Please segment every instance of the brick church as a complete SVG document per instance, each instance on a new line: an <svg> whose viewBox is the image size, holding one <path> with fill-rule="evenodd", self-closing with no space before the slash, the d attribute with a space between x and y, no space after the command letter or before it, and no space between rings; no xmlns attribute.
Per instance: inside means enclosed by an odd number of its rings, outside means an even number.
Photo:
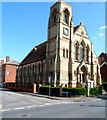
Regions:
<svg viewBox="0 0 107 120"><path fill-rule="evenodd" d="M34 83L39 84L46 85L50 83L53 86L59 86L61 85L69 87L85 87L86 83L90 87L94 87L101 84L101 80L100 69L98 62L98 59L93 49L93 44L91 43L85 27L83 23L81 23L75 27L74 27L73 23L72 12L72 6L62 1L59 1L54 4L50 9L50 15L48 25L48 36L47 41L39 45L34 47L30 52L24 59L20 64L17 70L17 78L16 83L17 87L19 87L30 88Z"/></svg>

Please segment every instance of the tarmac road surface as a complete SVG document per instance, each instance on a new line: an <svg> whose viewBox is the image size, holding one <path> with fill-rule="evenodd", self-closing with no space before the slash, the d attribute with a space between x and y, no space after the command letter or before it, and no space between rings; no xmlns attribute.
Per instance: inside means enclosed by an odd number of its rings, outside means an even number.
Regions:
<svg viewBox="0 0 107 120"><path fill-rule="evenodd" d="M102 99L98 100L89 101L83 102L73 102L69 100L65 101L59 100L51 99L35 96L30 95L22 94L18 92L14 92L6 90L7 91L3 90L2 93L2 110L1 108L2 114L2 118L105 118L105 113L107 108L105 100Z"/></svg>

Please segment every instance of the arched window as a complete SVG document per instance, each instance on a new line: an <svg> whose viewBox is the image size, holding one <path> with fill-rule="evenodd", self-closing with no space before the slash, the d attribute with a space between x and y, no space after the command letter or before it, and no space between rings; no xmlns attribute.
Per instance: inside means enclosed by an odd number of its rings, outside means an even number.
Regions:
<svg viewBox="0 0 107 120"><path fill-rule="evenodd" d="M68 50L66 50L66 56L68 59Z"/></svg>
<svg viewBox="0 0 107 120"><path fill-rule="evenodd" d="M79 45L77 42L75 45L75 59L78 60L78 57Z"/></svg>
<svg viewBox="0 0 107 120"><path fill-rule="evenodd" d="M89 46L87 46L86 49L86 62L89 62Z"/></svg>
<svg viewBox="0 0 107 120"><path fill-rule="evenodd" d="M54 20L53 18L54 25L56 22L56 15L54 15Z"/></svg>
<svg viewBox="0 0 107 120"><path fill-rule="evenodd" d="M52 20L52 24L55 24L57 19L56 15L57 17L57 9L55 8L52 12L51 17Z"/></svg>
<svg viewBox="0 0 107 120"><path fill-rule="evenodd" d="M65 57L65 49L63 49L63 57Z"/></svg>
<svg viewBox="0 0 107 120"><path fill-rule="evenodd" d="M65 9L63 13L63 21L67 24L69 24L69 13L68 9Z"/></svg>
<svg viewBox="0 0 107 120"><path fill-rule="evenodd" d="M80 60L83 60L84 58L84 49L85 45L83 41L80 43Z"/></svg>

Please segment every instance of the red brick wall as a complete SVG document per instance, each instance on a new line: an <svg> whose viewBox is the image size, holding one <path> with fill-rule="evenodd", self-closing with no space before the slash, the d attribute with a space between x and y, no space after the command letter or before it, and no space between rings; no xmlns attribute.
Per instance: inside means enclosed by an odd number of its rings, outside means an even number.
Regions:
<svg viewBox="0 0 107 120"><path fill-rule="evenodd" d="M99 62L100 66L103 62L107 62L107 54L102 53L99 57Z"/></svg>
<svg viewBox="0 0 107 120"><path fill-rule="evenodd" d="M5 69L5 81L3 82L15 82L16 80L16 72L17 66L13 65L6 64Z"/></svg>
<svg viewBox="0 0 107 120"><path fill-rule="evenodd" d="M105 66L102 66L100 70L101 74L102 82L107 82L107 65L103 65Z"/></svg>

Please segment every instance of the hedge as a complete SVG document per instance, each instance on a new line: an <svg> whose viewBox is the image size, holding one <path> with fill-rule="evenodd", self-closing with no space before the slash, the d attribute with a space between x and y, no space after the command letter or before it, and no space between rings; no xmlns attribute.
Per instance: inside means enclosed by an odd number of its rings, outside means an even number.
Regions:
<svg viewBox="0 0 107 120"><path fill-rule="evenodd" d="M69 88L65 87L61 90L65 92L69 92L68 93L69 96L74 95L74 96L77 95L86 95L86 88Z"/></svg>
<svg viewBox="0 0 107 120"><path fill-rule="evenodd" d="M102 88L100 87L93 87L95 88L90 88L90 95L101 95L102 93Z"/></svg>
<svg viewBox="0 0 107 120"><path fill-rule="evenodd" d="M60 88L58 87L52 87L50 86L50 88L49 87L49 86L42 86L41 85L39 93L44 94L49 94L49 89L50 89L50 93L52 95L54 95L59 96L60 92Z"/></svg>
<svg viewBox="0 0 107 120"><path fill-rule="evenodd" d="M103 82L102 85L104 90L107 92L107 82Z"/></svg>
<svg viewBox="0 0 107 120"><path fill-rule="evenodd" d="M51 95L54 95L59 96L60 92L60 87L51 87L50 85L50 88L49 87L48 85L46 86L41 86L40 89L39 93L44 94L49 94L49 89L51 90L50 91ZM86 95L86 88L72 88L64 87L62 90L62 91L67 92L68 92L68 94L69 96L74 95Z"/></svg>
<svg viewBox="0 0 107 120"><path fill-rule="evenodd" d="M86 88L71 88L65 87L61 90L64 92L68 92L68 96L72 96L85 95L87 94ZM41 86L40 89L39 93L49 95L49 88L50 90L50 94L52 95L59 96L60 94L60 87L45 86ZM95 88L90 88L89 94L92 96L95 95L101 95L102 93L102 88L100 87L93 87Z"/></svg>

